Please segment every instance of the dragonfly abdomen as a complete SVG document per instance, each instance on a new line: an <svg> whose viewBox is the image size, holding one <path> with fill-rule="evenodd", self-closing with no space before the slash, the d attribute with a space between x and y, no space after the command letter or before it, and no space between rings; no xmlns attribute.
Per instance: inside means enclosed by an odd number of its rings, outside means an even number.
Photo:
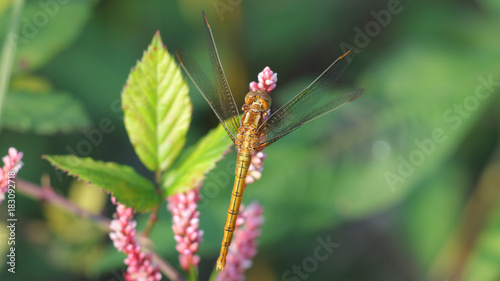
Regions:
<svg viewBox="0 0 500 281"><path fill-rule="evenodd" d="M250 112L246 112L241 120L246 120L249 122L243 122L239 129L235 144L238 151L235 173L235 180L232 191L230 204L228 209L221 249L219 258L217 262L217 270L222 270L225 265L229 246L230 246L238 215L244 191L246 185L245 181L254 152L254 148L258 143L259 139L258 128L262 119L261 117L253 116L261 113Z"/></svg>
<svg viewBox="0 0 500 281"><path fill-rule="evenodd" d="M234 232L243 194L245 187L245 180L249 167L253 153L246 149L241 149L238 153L236 164L235 180L231 196L231 200L228 208L226 222L224 228L224 233L222 241L222 245L219 258L217 262L217 269L221 271L224 267L226 262L226 257L232 238Z"/></svg>

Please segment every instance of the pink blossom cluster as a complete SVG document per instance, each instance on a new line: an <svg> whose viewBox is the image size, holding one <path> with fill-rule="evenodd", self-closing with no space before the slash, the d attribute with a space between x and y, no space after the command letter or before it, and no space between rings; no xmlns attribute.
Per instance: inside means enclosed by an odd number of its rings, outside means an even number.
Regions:
<svg viewBox="0 0 500 281"><path fill-rule="evenodd" d="M240 281L244 280L244 271L252 266L252 258L257 254L257 239L261 234L261 227L264 221L263 212L263 208L255 201L248 206L240 208L241 212L237 220L233 241L229 249L226 261L227 261L225 269L219 273L216 280L219 281Z"/></svg>
<svg viewBox="0 0 500 281"><path fill-rule="evenodd" d="M200 199L200 187L192 189L184 193L178 193L167 198L168 202L167 208L172 215L173 221L172 229L174 234L174 238L176 242L176 249L179 254L179 261L181 266L184 270L189 271L192 265L196 269L200 261L200 257L196 254L199 248L203 234L203 230L199 230L199 219L200 213L197 209L197 204Z"/></svg>
<svg viewBox="0 0 500 281"><path fill-rule="evenodd" d="M273 72L267 65L263 71L258 74L258 83L252 81L249 86L251 91L262 90L266 91L268 94L276 87L277 77L277 73ZM263 169L263 162L267 155L261 151L255 154L252 158L248 173L246 177L246 184L250 184L261 178L262 173ZM270 108L263 118L267 118L270 114Z"/></svg>
<svg viewBox="0 0 500 281"><path fill-rule="evenodd" d="M12 173L16 174L22 166L23 164L21 160L23 157L23 152L19 152L13 147L8 148L8 155L2 158L4 165L0 170L0 203L2 203L5 198L5 193L8 192L8 183L9 179L12 179L16 176L12 176Z"/></svg>
<svg viewBox="0 0 500 281"><path fill-rule="evenodd" d="M111 222L110 227L112 231L109 235L115 247L120 251L128 255L124 262L127 266L127 272L123 274L126 281L138 280L143 281L156 281L161 280L161 275L157 266L152 263L150 253L146 254L142 253L140 244L136 241L136 222L133 218L133 209L118 203L116 199L113 196L111 199L113 204L117 205L115 217Z"/></svg>
<svg viewBox="0 0 500 281"><path fill-rule="evenodd" d="M246 184L250 184L261 178L262 174L264 161L267 156L266 154L261 151L252 156L251 163L246 178L245 177Z"/></svg>
<svg viewBox="0 0 500 281"><path fill-rule="evenodd" d="M277 77L277 73L275 73L267 66L266 66L263 71L258 74L258 83L256 82L251 82L249 86L250 86L251 91L262 90L267 91L265 92L269 93L276 87Z"/></svg>

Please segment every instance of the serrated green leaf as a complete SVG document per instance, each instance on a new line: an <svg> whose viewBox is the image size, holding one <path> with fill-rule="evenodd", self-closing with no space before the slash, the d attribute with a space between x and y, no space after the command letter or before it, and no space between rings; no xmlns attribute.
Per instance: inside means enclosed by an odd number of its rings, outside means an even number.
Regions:
<svg viewBox="0 0 500 281"><path fill-rule="evenodd" d="M162 42L160 34L156 33L150 46L136 66L130 73L122 93L122 105L124 112L124 122L130 139L138 156L146 167L153 171L159 170L163 171L170 167L173 161L177 157L185 143L185 138L191 118L192 108L188 93L188 88L174 59L170 56Z"/></svg>
<svg viewBox="0 0 500 281"><path fill-rule="evenodd" d="M231 139L227 135L223 127L220 125L211 131L191 149L191 151L186 158L178 168L172 170L165 174L162 185L164 189L165 197L179 192L183 192L196 187L201 183L206 173L207 173L216 166L216 162L222 158L225 151L229 148L232 143Z"/></svg>
<svg viewBox="0 0 500 281"><path fill-rule="evenodd" d="M121 203L129 207L133 207L137 212L147 211L161 202L161 198L155 191L154 185L148 180L135 172L134 168L124 165L120 165L116 163L99 161L88 157L84 158L77 157L73 155L46 155L43 157L56 167L67 172L68 174L89 182L98 187L110 192Z"/></svg>
<svg viewBox="0 0 500 281"><path fill-rule="evenodd" d="M11 93L6 96L0 126L12 130L23 132L31 131L40 134L53 134L57 132L67 132L80 130L89 127L91 123L81 103L68 94L56 93L33 93L25 91L21 92Z"/></svg>

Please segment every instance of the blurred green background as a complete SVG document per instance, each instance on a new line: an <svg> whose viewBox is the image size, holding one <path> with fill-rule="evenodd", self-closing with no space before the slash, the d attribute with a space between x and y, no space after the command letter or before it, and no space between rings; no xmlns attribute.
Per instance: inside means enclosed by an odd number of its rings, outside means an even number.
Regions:
<svg viewBox="0 0 500 281"><path fill-rule="evenodd" d="M363 87L366 93L353 103L296 131L269 148L262 179L247 188L244 202L259 201L265 208L265 221L258 254L246 280L500 280L500 144L499 140L500 32L500 2L496 0L460 1L365 1L245 1L241 0L137 1L80 1L34 0L26 1L20 24L19 42L10 83L2 107L0 142L0 154L4 156L11 145L24 152L24 166L18 177L38 184L46 176L57 192L96 212L111 216L113 209L105 194L94 188L89 188L54 170L40 155L47 154L70 154L87 138L81 131L97 129L100 121L108 117L116 128L82 156L130 165L149 178L154 178L137 158L123 126L120 93L129 72L159 29L169 52L182 47L208 71L209 63L200 10L205 10L212 26L222 63L239 107L250 83L266 65L278 73L278 85L273 94L273 106L281 105L314 79L349 46L360 48L360 52L339 82L339 91ZM19 194L17 204L17 274L6 273L6 242L1 239L0 280L120 280L124 257L113 248L106 234L93 224L51 206ZM202 193L201 226L205 233L201 249L200 280L206 280L216 260L233 179L235 155L234 148L207 177ZM219 122L199 93L191 89L194 112L186 146L192 145ZM157 251L178 269L178 263L171 232L169 215L163 205L158 224L151 235ZM0 42L3 46L12 13L12 0L0 0ZM318 238L341 244L323 262L314 258L314 251L320 244ZM6 224L6 204L1 204L0 225ZM0 227L0 237L7 237L6 227ZM146 217L138 216L140 228Z"/></svg>

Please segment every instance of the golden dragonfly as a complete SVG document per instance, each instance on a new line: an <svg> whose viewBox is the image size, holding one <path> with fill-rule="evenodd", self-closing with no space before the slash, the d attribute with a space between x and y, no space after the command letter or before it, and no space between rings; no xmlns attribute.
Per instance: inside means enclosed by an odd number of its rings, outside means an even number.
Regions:
<svg viewBox="0 0 500 281"><path fill-rule="evenodd" d="M245 186L245 180L253 155L301 126L354 100L362 94L364 90L360 89L341 94L332 91L333 86L337 80L350 63L355 54L355 50L350 50L333 62L318 78L279 109L267 116L271 103L271 97L264 91L259 90L247 92L241 118L236 104L225 76L215 44L212 30L204 12L203 13L204 26L207 37L212 69L213 79L208 79L191 57L181 50L177 50L176 55L181 66L211 107L237 148L235 179L227 215L220 254L216 266L217 270L223 270L234 230Z"/></svg>

